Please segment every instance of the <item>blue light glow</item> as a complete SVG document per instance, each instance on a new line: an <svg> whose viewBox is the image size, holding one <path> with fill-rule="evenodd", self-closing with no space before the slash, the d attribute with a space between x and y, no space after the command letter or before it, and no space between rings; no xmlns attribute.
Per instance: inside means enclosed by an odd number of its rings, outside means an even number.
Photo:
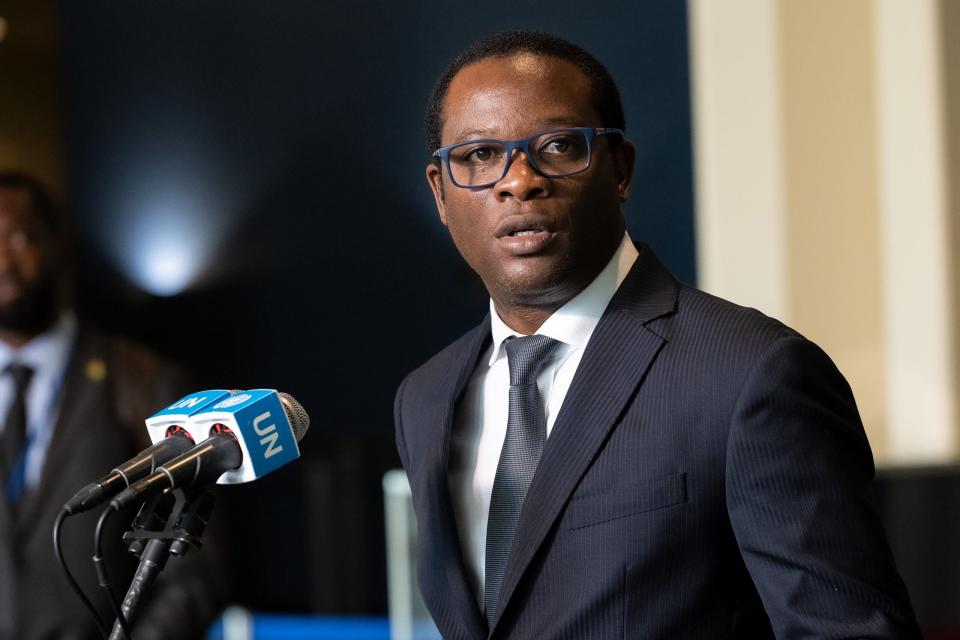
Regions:
<svg viewBox="0 0 960 640"><path fill-rule="evenodd" d="M174 296L196 286L209 277L225 240L237 220L236 205L242 198L234 180L227 179L226 162L210 151L216 146L204 142L200 125L188 127L183 123L188 119L171 117L171 121L148 128L133 127L117 138L110 154L113 170L98 175L104 182L101 187L105 196L96 209L102 217L95 230L101 245L115 264L132 282L153 295Z"/></svg>
<svg viewBox="0 0 960 640"><path fill-rule="evenodd" d="M114 244L114 253L125 273L146 291L159 296L171 296L180 293L197 282L207 268L217 250L222 232L214 214L205 213L205 203L184 193L171 190L145 194L135 212L127 218L124 231L118 235L122 242Z"/></svg>
<svg viewBox="0 0 960 640"><path fill-rule="evenodd" d="M135 263L130 266L130 272L144 289L156 295L165 296L175 295L186 289L196 278L204 265L201 251L192 250L181 241L183 234L178 232L172 225L165 224L161 229L143 242L145 246L135 257Z"/></svg>

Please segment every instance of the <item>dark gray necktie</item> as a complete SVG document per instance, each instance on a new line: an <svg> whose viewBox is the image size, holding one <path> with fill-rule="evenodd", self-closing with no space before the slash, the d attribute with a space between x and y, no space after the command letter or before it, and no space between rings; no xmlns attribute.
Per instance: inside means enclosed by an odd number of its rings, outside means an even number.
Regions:
<svg viewBox="0 0 960 640"><path fill-rule="evenodd" d="M484 606L488 624L492 624L511 547L525 497L538 464L546 438L546 418L536 381L539 373L554 351L561 343L542 334L508 339L504 344L507 354L510 373L509 406L507 430L496 473L491 496L486 542Z"/></svg>
<svg viewBox="0 0 960 640"><path fill-rule="evenodd" d="M8 497L12 497L9 488L5 485L13 480L17 483L16 494L20 491L20 478L13 478L17 463L23 452L27 428L26 393L34 372L30 367L17 363L12 363L6 368L5 373L11 376L13 383L13 393L12 400L5 419L2 439L4 474L3 480Z"/></svg>

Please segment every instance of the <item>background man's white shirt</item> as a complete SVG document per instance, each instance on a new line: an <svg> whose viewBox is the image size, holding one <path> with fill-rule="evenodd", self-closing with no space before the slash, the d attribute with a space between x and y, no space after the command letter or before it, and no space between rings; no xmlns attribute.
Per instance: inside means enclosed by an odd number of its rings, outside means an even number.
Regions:
<svg viewBox="0 0 960 640"><path fill-rule="evenodd" d="M68 313L61 316L53 326L18 349L0 341L0 374L13 362L27 365L34 371L26 395L27 423L26 441L28 445L25 473L25 487L34 487L39 483L46 455L53 433L58 413L63 380L75 341L77 330L77 321L72 314ZM4 427L3 422L13 400L14 386L11 375L3 374L0 378L0 433Z"/></svg>

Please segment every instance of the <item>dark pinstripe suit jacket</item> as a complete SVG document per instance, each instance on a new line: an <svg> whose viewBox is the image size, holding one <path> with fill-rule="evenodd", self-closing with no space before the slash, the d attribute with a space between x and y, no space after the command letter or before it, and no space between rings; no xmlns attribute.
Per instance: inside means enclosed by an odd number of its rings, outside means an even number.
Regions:
<svg viewBox="0 0 960 640"><path fill-rule="evenodd" d="M447 471L454 410L489 339L489 318L408 376L399 389L395 408L398 448L411 484L418 526L419 582L428 607L444 638L631 638L676 640L690 638L918 638L920 632L867 489L873 474L873 460L849 386L820 348L777 321L678 283L647 247L640 246L640 256L596 327L560 412L527 496L502 587L496 621L489 631L468 584L452 511Z"/></svg>

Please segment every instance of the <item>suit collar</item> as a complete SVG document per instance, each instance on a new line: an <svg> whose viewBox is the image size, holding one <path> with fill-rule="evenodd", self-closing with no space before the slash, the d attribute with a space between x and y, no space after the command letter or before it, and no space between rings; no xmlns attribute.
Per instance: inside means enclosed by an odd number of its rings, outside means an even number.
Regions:
<svg viewBox="0 0 960 640"><path fill-rule="evenodd" d="M648 247L641 245L639 257L605 312L591 338L560 411L526 498L502 586L494 628L510 605L510 601L522 577L575 488L597 454L665 342L664 338L648 328L646 323L674 311L680 286Z"/></svg>
<svg viewBox="0 0 960 640"><path fill-rule="evenodd" d="M629 313L645 325L652 320L675 311L680 287L678 282L649 247L645 243L637 242L636 247L639 254L627 277L611 301L609 310L618 309Z"/></svg>

